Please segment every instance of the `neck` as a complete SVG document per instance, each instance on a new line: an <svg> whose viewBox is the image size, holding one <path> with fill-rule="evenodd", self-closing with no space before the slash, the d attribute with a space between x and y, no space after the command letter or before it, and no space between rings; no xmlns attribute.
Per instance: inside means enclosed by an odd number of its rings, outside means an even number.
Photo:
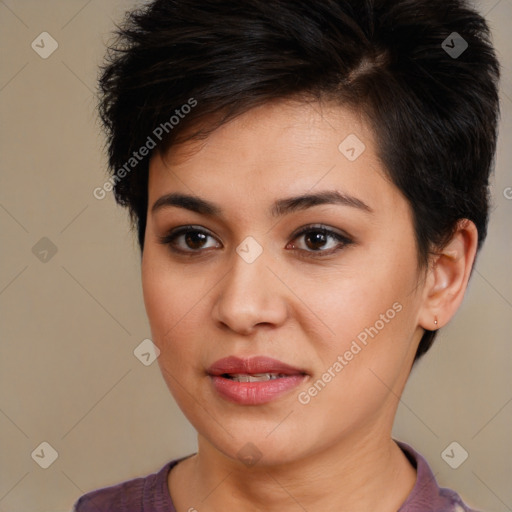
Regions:
<svg viewBox="0 0 512 512"><path fill-rule="evenodd" d="M182 467L183 473L178 486L170 484L171 494L175 500L178 512L190 510L193 505L197 510L214 512L230 509L238 509L250 512L279 512L304 509L310 511L335 512L361 510L374 510L394 512L399 509L413 488L416 480L416 472L398 446L390 437L384 438L370 431L356 438L346 439L324 451L291 463L266 466L263 459L254 466L248 467L225 456L200 436L198 453L185 461L188 465Z"/></svg>

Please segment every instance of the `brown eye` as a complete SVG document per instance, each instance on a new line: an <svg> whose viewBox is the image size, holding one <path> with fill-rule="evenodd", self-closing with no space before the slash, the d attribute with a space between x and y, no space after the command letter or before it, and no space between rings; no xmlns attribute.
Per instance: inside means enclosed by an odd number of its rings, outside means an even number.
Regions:
<svg viewBox="0 0 512 512"><path fill-rule="evenodd" d="M322 248L326 244L329 237L325 233L317 231L311 231L305 235L305 240L306 244L310 249L314 250L318 250Z"/></svg>
<svg viewBox="0 0 512 512"><path fill-rule="evenodd" d="M296 234L294 240L297 240L303 237L305 249L299 244L293 243L291 247L306 254L306 256L311 256L315 257L320 256L330 255L353 243L351 239L344 235L321 226L318 227L310 226Z"/></svg>
<svg viewBox="0 0 512 512"><path fill-rule="evenodd" d="M195 231L189 231L183 235L185 243L187 247L195 250L200 249L204 245L208 235L201 232Z"/></svg>
<svg viewBox="0 0 512 512"><path fill-rule="evenodd" d="M172 231L163 237L159 237L160 243L167 245L174 251L176 252L193 254L203 252L202 249L209 248L213 246L206 246L208 239L214 239L213 236L206 232L192 226L187 226Z"/></svg>

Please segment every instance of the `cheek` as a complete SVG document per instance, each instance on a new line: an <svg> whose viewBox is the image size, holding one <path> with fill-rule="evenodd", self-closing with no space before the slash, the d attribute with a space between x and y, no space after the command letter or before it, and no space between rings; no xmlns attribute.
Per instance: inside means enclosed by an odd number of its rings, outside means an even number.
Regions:
<svg viewBox="0 0 512 512"><path fill-rule="evenodd" d="M319 374L325 375L325 381L331 378L323 372L334 373L338 378L325 397L332 393L334 402L356 401L364 396L373 401L372 396L381 397L388 392L387 386L392 389L408 371L409 361L414 352L416 341L414 337L416 316L419 305L420 294L415 290L418 277L415 256L412 250L397 252L385 260L373 258L360 264L359 270L348 273L341 272L329 279L316 280L316 285L304 286L308 304L318 317L317 324L328 326L321 328L321 335L316 338L317 344L316 351L322 364L317 369ZM371 265L372 260L379 263Z"/></svg>
<svg viewBox="0 0 512 512"><path fill-rule="evenodd" d="M153 341L159 349L161 354L159 358L160 362L165 364L166 368L180 368L180 364L185 361L191 359L195 348L196 339L201 339L200 332L200 326L205 324L204 311L206 297L211 286L200 273L177 265L172 265L166 257L153 248L148 247L148 252L144 254L142 265L142 282L144 301L152 333Z"/></svg>
<svg viewBox="0 0 512 512"><path fill-rule="evenodd" d="M361 264L359 270L348 273L340 272L336 275L324 276L314 281L302 279L302 293L298 291L300 280L299 276L293 281L297 284L295 290L306 298L306 303L315 314L319 325L324 324L328 345L337 344L335 340L344 343L376 324L381 332L392 324L400 324L404 313L397 314L397 309L403 310L411 301L411 292L414 288L416 276L414 268L399 264L381 265Z"/></svg>
<svg viewBox="0 0 512 512"><path fill-rule="evenodd" d="M162 324L165 320L168 311L172 311L171 305L172 299L172 294L167 293L170 289L167 278L158 262L153 256L153 252L147 244L144 250L142 265L142 287L145 306L148 318L150 322L153 335L159 333Z"/></svg>
<svg viewBox="0 0 512 512"><path fill-rule="evenodd" d="M143 256L142 269L142 284L145 307L151 328L154 342L163 353L164 349L164 339L172 334L173 327L185 313L186 302L183 298L183 292L179 292L183 287L176 273L171 270L148 244Z"/></svg>
<svg viewBox="0 0 512 512"><path fill-rule="evenodd" d="M158 257L157 251L152 251L148 246L148 252L144 254L142 266L142 283L145 306L152 333L152 340L160 351L158 362L162 375L170 391L182 410L187 411L191 408L190 395L184 390L192 387L190 368L197 363L197 350L194 339L199 327L202 323L197 317L200 304L199 299L191 286L190 279L174 267L170 267L167 262ZM204 286L201 291L204 295Z"/></svg>

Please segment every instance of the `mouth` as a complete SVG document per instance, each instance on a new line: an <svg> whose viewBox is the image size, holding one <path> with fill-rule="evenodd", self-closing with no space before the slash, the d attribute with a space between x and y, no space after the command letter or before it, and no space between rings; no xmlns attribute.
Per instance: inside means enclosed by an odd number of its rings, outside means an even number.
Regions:
<svg viewBox="0 0 512 512"><path fill-rule="evenodd" d="M208 368L207 372L213 385L214 390L223 398L233 403L241 405L258 405L270 402L285 394L302 383L309 375L304 369L291 366L278 360L262 356L258 356L246 359L230 356L216 362Z"/></svg>
<svg viewBox="0 0 512 512"><path fill-rule="evenodd" d="M281 374L272 373L248 374L239 373L241 374L223 374L220 376L237 382L263 382L276 379L281 378L287 377L288 375L280 373Z"/></svg>
<svg viewBox="0 0 512 512"><path fill-rule="evenodd" d="M284 376L303 374L307 374L305 369L292 366L276 359L264 356L256 356L248 358L241 358L234 356L230 356L219 360L212 364L207 370L208 375L234 377L247 375L255 377L264 377L268 376L276 378Z"/></svg>

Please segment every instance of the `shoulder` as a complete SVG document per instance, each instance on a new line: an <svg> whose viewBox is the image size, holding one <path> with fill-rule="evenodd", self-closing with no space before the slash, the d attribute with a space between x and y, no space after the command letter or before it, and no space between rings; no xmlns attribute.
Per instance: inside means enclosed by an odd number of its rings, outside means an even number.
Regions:
<svg viewBox="0 0 512 512"><path fill-rule="evenodd" d="M416 468L417 474L416 484L408 497L398 512L478 512L465 504L457 493L450 489L440 488L430 467L425 459L411 447L406 444L401 442L396 442L400 447L411 463Z"/></svg>
<svg viewBox="0 0 512 512"><path fill-rule="evenodd" d="M157 472L149 475L128 480L111 486L98 489L81 496L74 505L73 512L140 512L159 511L158 505L165 504L168 508L171 503L167 485L167 476L169 472L181 459L176 459L167 463Z"/></svg>
<svg viewBox="0 0 512 512"><path fill-rule="evenodd" d="M146 478L139 478L123 482L116 485L95 490L82 496L74 505L73 512L127 512L133 510L133 512L142 512L141 503Z"/></svg>
<svg viewBox="0 0 512 512"><path fill-rule="evenodd" d="M446 512L479 512L476 510L471 508L463 502L460 496L454 491L450 489L444 488L439 488L439 494L440 498L446 503Z"/></svg>

